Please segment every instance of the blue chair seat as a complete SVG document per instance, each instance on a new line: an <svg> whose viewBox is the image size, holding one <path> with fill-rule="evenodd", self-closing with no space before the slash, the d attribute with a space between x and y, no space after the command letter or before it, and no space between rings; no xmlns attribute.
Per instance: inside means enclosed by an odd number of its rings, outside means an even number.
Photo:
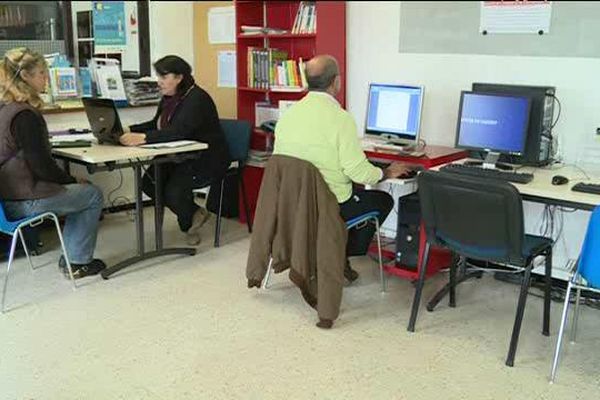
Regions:
<svg viewBox="0 0 600 400"><path fill-rule="evenodd" d="M543 251L549 246L552 246L553 241L549 238L539 236L531 235L525 235L525 239L523 245L523 256L525 259L529 257L538 255Z"/></svg>
<svg viewBox="0 0 600 400"><path fill-rule="evenodd" d="M372 211L356 217L345 222L347 229L349 229L357 225L358 224L370 219L374 218L378 218L380 214L378 211Z"/></svg>
<svg viewBox="0 0 600 400"><path fill-rule="evenodd" d="M36 214L28 217L17 220L11 221L9 221L5 219L4 218L0 219L0 232L4 233L8 235L13 235L19 225L29 220L35 219L37 217L42 214Z"/></svg>
<svg viewBox="0 0 600 400"><path fill-rule="evenodd" d="M443 235L438 233L439 236L444 239L447 245L451 246L454 248L459 249L470 257L477 259L488 260L492 261L505 259L507 255L505 248L473 246L469 246L447 238ZM522 254L523 259L522 262L526 262L527 260L540 254L548 248L552 246L552 240L544 237L532 235L525 235L523 243ZM513 261L518 264L517 260Z"/></svg>

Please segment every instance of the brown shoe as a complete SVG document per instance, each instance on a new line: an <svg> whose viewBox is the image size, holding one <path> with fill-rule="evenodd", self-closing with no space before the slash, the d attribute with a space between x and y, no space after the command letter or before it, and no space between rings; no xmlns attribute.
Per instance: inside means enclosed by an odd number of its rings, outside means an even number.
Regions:
<svg viewBox="0 0 600 400"><path fill-rule="evenodd" d="M210 213L204 208L199 208L194 214L192 221L192 225L187 232L189 234L194 234L198 233L202 226L206 223L210 216Z"/></svg>
<svg viewBox="0 0 600 400"><path fill-rule="evenodd" d="M199 232L193 233L189 233L189 231L186 235L186 241L188 245L193 246L199 245L201 242L201 236Z"/></svg>

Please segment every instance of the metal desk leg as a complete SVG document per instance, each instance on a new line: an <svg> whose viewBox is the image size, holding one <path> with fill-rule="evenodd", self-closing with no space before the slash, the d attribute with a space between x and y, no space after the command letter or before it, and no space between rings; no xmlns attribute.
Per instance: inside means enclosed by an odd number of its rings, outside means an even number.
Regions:
<svg viewBox="0 0 600 400"><path fill-rule="evenodd" d="M142 188L142 184L141 165L137 164L134 167L134 182L136 193L135 222L136 220L136 236L138 253L139 257L143 255L145 251L144 228L143 217Z"/></svg>
<svg viewBox="0 0 600 400"><path fill-rule="evenodd" d="M157 252L163 248L163 239L162 232L164 212L164 208L162 202L162 195L163 195L161 175L161 167L159 163L155 163L154 166L155 194L154 202L155 214L155 242Z"/></svg>
<svg viewBox="0 0 600 400"><path fill-rule="evenodd" d="M102 279L107 279L112 275L129 266L142 261L157 257L169 255L196 255L196 248L170 248L164 249L162 246L162 222L163 218L162 209L162 192L159 188L160 184L160 172L157 177L156 185L157 189L155 201L155 207L161 211L155 213L156 241L157 250L145 253L144 242L143 209L142 198L142 169L140 164L134 164L134 174L136 190L136 233L137 239L138 255L125 260L101 272ZM154 163L156 168L158 163Z"/></svg>

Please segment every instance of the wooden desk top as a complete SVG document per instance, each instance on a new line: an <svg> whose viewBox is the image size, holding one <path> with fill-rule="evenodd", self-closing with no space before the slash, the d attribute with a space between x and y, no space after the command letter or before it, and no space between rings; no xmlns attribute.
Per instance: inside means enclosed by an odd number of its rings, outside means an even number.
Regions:
<svg viewBox="0 0 600 400"><path fill-rule="evenodd" d="M100 164L110 162L125 161L135 159L143 159L152 158L157 156L175 154L203 150L208 148L207 143L198 143L196 144L173 148L152 149L148 148L119 146L118 145L94 144L90 147L74 148L55 148L51 150L54 155L91 164Z"/></svg>

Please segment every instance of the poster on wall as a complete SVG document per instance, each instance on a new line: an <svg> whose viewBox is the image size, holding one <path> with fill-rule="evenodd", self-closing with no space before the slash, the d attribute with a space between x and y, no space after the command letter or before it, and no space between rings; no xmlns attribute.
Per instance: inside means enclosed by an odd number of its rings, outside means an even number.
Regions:
<svg viewBox="0 0 600 400"><path fill-rule="evenodd" d="M552 1L482 1L480 12L480 33L484 34L496 34L525 33L540 34L549 33L551 20L552 8Z"/></svg>
<svg viewBox="0 0 600 400"><path fill-rule="evenodd" d="M123 51L127 43L127 38L126 31L127 25L124 1L93 1L93 26L96 50L99 46L106 52L119 51Z"/></svg>

